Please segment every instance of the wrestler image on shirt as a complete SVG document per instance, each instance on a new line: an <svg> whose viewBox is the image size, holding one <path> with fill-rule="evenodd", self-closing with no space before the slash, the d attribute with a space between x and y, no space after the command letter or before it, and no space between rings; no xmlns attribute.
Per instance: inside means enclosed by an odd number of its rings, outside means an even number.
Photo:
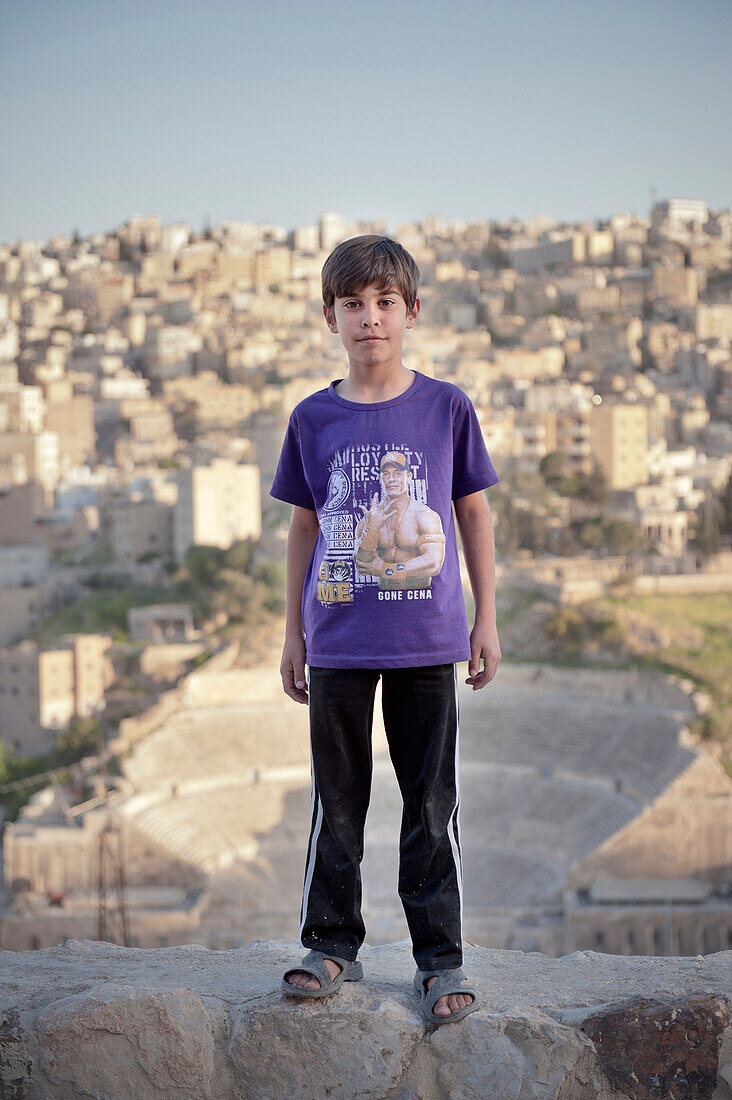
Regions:
<svg viewBox="0 0 732 1100"><path fill-rule="evenodd" d="M378 587L384 589L430 588L432 577L438 575L443 565L445 553L445 537L439 513L409 495L409 486L412 476L403 452L389 451L382 457L380 465L381 499L375 492L369 507L359 505L364 513L356 527L353 559L360 573L378 577Z"/></svg>

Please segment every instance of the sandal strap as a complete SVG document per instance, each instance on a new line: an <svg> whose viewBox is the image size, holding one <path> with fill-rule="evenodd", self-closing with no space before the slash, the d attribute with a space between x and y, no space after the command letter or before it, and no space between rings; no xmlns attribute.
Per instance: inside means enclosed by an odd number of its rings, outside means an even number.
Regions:
<svg viewBox="0 0 732 1100"><path fill-rule="evenodd" d="M342 969L339 973L343 973L346 967L350 965L350 961L312 949L303 958L300 965L292 968L292 970L301 970L314 975L320 982L321 988L325 988L333 984L337 979L339 975L333 977L325 965L325 958L338 962Z"/></svg>
<svg viewBox="0 0 732 1100"><path fill-rule="evenodd" d="M462 968L456 968L441 971L427 972L420 972L420 981L424 990L426 980L430 977L437 975L437 979L425 993L424 1000L425 1006L428 1012L433 1015L432 1010L440 997L455 994L467 994L473 996L473 1002L477 1001L477 990L470 984L461 984L465 976Z"/></svg>

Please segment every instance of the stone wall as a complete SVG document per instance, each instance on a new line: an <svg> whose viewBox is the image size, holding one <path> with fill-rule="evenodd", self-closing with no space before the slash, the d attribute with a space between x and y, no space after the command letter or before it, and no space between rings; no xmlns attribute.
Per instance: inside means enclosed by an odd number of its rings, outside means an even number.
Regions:
<svg viewBox="0 0 732 1100"><path fill-rule="evenodd" d="M302 948L291 940L256 942L243 949L213 952L196 945L146 951L91 941L68 940L63 946L36 952L0 952L0 1095L6 1100L66 1100L73 1095L106 1100L146 1100L173 1096L178 1100L437 1100L637 1100L646 1099L732 1100L732 952L685 958L622 957L580 951L554 960L540 954L466 947L464 969L479 993L479 1009L461 1021L442 1027L428 1026L419 1014L410 942L361 948L364 981L345 984L335 996L304 1001L281 994L280 977L302 957Z"/></svg>

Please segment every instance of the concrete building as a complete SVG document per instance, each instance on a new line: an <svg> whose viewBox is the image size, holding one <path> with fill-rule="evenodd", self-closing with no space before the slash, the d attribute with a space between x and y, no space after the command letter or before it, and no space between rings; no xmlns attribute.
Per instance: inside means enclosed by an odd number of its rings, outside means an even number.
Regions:
<svg viewBox="0 0 732 1100"><path fill-rule="evenodd" d="M169 405L192 403L195 407L195 414L197 426L209 428L224 427L232 427L251 416L257 406L257 400L251 385L230 383L225 385L214 372L207 371L197 375L193 378L182 378L166 381L163 385L164 396ZM231 353L227 358L227 362L234 366L235 358Z"/></svg>
<svg viewBox="0 0 732 1100"><path fill-rule="evenodd" d="M547 346L536 350L526 349L522 347L512 348L498 348L493 354L493 370L498 376L515 380L523 379L532 380L539 378L560 378L564 365L564 353L561 347Z"/></svg>
<svg viewBox="0 0 732 1100"><path fill-rule="evenodd" d="M601 265L612 265L614 258L614 236L612 231L608 229L602 230L591 230L585 233L585 248L586 262Z"/></svg>
<svg viewBox="0 0 732 1100"><path fill-rule="evenodd" d="M121 402L118 410L125 434L114 443L115 465L122 466L128 463L133 465L144 464L171 457L178 447L179 442L174 430L172 415L163 402L147 399L130 398Z"/></svg>
<svg viewBox="0 0 732 1100"><path fill-rule="evenodd" d="M23 587L41 583L49 567L49 555L47 547L40 541L30 542L22 544L5 545L4 540L0 542L0 589Z"/></svg>
<svg viewBox="0 0 732 1100"><path fill-rule="evenodd" d="M584 316L602 312L615 313L620 309L620 289L618 285L602 286L589 285L578 288L576 295L576 308L579 315Z"/></svg>
<svg viewBox="0 0 732 1100"><path fill-rule="evenodd" d="M651 226L653 231L662 231L666 229L674 233L691 229L700 230L707 221L709 216L707 204L701 200L670 199L656 203L651 214Z"/></svg>
<svg viewBox="0 0 732 1100"><path fill-rule="evenodd" d="M92 396L87 394L72 394L67 399L49 400L46 405L45 420L46 429L55 433L58 438L59 469L62 474L75 467L83 465L94 458L97 437L94 427L94 404Z"/></svg>
<svg viewBox="0 0 732 1100"><path fill-rule="evenodd" d="M319 222L320 232L320 247L325 251L329 253L334 247L348 236L347 225L345 220L342 215L335 213L325 213L321 215Z"/></svg>
<svg viewBox="0 0 732 1100"><path fill-rule="evenodd" d="M572 264L584 261L586 246L585 235L579 232L565 233L558 231L549 231L544 240L538 243L532 240L520 239L511 240L507 247L507 257L510 267L521 273L531 274L550 267L556 263Z"/></svg>
<svg viewBox="0 0 732 1100"><path fill-rule="evenodd" d="M672 306L682 308L694 306L697 302L699 293L698 276L694 267L677 266L665 263L653 264L651 295L656 302L664 302Z"/></svg>
<svg viewBox="0 0 732 1100"><path fill-rule="evenodd" d="M590 473L593 466L593 459L590 439L592 407L557 410L555 414L555 449L564 452L567 470L571 474Z"/></svg>
<svg viewBox="0 0 732 1100"><path fill-rule="evenodd" d="M46 599L45 589L39 586L28 585L20 588L0 588L0 646L11 646L26 637L40 621Z"/></svg>
<svg viewBox="0 0 732 1100"><path fill-rule="evenodd" d="M713 340L728 341L732 340L732 304L721 303L713 305L697 304L695 316L695 332L698 340Z"/></svg>
<svg viewBox="0 0 732 1100"><path fill-rule="evenodd" d="M171 557L173 550L173 506L160 500L147 501L129 502L111 507L106 517L110 541L116 561L128 564L152 555Z"/></svg>
<svg viewBox="0 0 732 1100"><path fill-rule="evenodd" d="M255 262L255 287L261 290L280 285L291 278L291 252L289 248L283 247L276 247L257 252Z"/></svg>
<svg viewBox="0 0 732 1100"><path fill-rule="evenodd" d="M673 511L666 508L649 505L638 509L637 524L662 555L678 558L687 552L689 513L683 510Z"/></svg>
<svg viewBox="0 0 732 1100"><path fill-rule="evenodd" d="M648 421L646 406L640 405L603 403L593 406L590 416L590 443L592 452L605 473L609 487L613 489L623 489L647 482Z"/></svg>
<svg viewBox="0 0 732 1100"><path fill-rule="evenodd" d="M0 485L21 485L28 481L35 480L49 493L53 491L59 479L59 465L58 436L56 432L43 430L35 433L8 432L0 433Z"/></svg>
<svg viewBox="0 0 732 1100"><path fill-rule="evenodd" d="M318 252L320 245L320 231L318 225L314 224L305 224L295 227L293 233L293 244L296 251L312 254Z"/></svg>
<svg viewBox="0 0 732 1100"><path fill-rule="evenodd" d="M729 898L714 892L710 884L699 879L599 878L586 889L565 892L565 929L568 942L576 950L590 950L621 955L673 956L696 956L729 949L732 944L732 905Z"/></svg>
<svg viewBox="0 0 732 1100"><path fill-rule="evenodd" d="M180 222L163 225L160 231L160 240L159 247L161 252L166 253L174 253L179 251L185 247L189 242L191 234L191 227L186 223Z"/></svg>
<svg viewBox="0 0 732 1100"><path fill-rule="evenodd" d="M54 733L62 729L74 715L87 716L103 708L105 691L113 677L109 653L111 639L107 635L65 635L54 648L40 649L32 640L25 640L10 648L0 650L0 738L22 755L38 755L52 747Z"/></svg>
<svg viewBox="0 0 732 1100"><path fill-rule="evenodd" d="M178 498L174 513L174 553L176 561L182 561L190 545L210 545L226 549L239 539L258 539L261 533L261 500L259 467L255 465L239 465L229 459L214 459L209 466L199 465L180 470L178 474Z"/></svg>
<svg viewBox="0 0 732 1100"><path fill-rule="evenodd" d="M185 604L162 604L130 608L128 612L128 630L133 641L145 641L161 643L189 642L199 637L201 633L194 628L191 606Z"/></svg>
<svg viewBox="0 0 732 1100"><path fill-rule="evenodd" d="M19 546L38 538L38 522L48 511L43 487L36 482L29 481L23 484L7 484L0 488L0 540L4 546Z"/></svg>
<svg viewBox="0 0 732 1100"><path fill-rule="evenodd" d="M0 431L36 434L44 429L44 407L43 392L40 387L24 385L20 383L8 383L0 385Z"/></svg>

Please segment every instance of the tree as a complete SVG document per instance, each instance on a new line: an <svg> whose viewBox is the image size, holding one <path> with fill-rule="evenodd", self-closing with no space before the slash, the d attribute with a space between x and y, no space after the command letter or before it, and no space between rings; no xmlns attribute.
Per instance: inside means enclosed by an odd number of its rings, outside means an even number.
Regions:
<svg viewBox="0 0 732 1100"><path fill-rule="evenodd" d="M516 514L518 539L520 548L529 550L535 555L542 555L546 550L548 539L547 525L545 517L539 515L533 510L521 510Z"/></svg>
<svg viewBox="0 0 732 1100"><path fill-rule="evenodd" d="M608 488L606 476L602 468L596 460L594 460L593 467L589 475L582 475L584 482L583 490L581 494L589 502L600 505L606 502L608 495Z"/></svg>
<svg viewBox="0 0 732 1100"><path fill-rule="evenodd" d="M544 456L541 460L539 466L539 471L547 484L551 484L559 482L565 475L565 468L566 458L564 452L560 451L553 451Z"/></svg>
<svg viewBox="0 0 732 1100"><path fill-rule="evenodd" d="M103 735L103 725L101 719L97 716L80 716L76 715L70 720L65 730L58 735L55 746L59 761L64 764L78 760L82 755L98 751L100 739Z"/></svg>
<svg viewBox="0 0 732 1100"><path fill-rule="evenodd" d="M728 478L726 483L722 489L720 494L719 501L721 508L721 520L722 530L725 535L732 535L732 472Z"/></svg>
<svg viewBox="0 0 732 1100"><path fill-rule="evenodd" d="M718 553L722 546L721 519L721 507L716 500L702 502L697 510L696 517L696 528L693 543L705 559L709 558Z"/></svg>
<svg viewBox="0 0 732 1100"><path fill-rule="evenodd" d="M189 581L195 586L210 588L214 586L217 576L224 563L224 551L217 547L204 545L195 545L190 547L186 553L183 564L176 579L183 582Z"/></svg>

